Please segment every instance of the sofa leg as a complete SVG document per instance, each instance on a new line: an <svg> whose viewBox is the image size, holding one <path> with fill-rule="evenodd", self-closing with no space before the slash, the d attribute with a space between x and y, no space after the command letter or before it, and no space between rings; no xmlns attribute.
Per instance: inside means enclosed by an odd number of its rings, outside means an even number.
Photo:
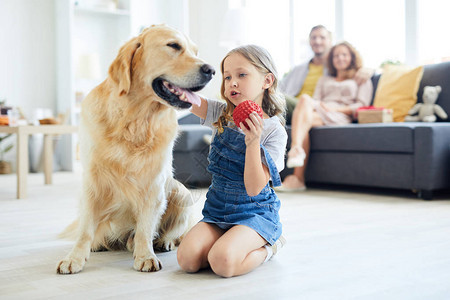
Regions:
<svg viewBox="0 0 450 300"><path fill-rule="evenodd" d="M423 199L424 200L432 200L433 196L433 191L431 190L420 190L418 193L418 197Z"/></svg>

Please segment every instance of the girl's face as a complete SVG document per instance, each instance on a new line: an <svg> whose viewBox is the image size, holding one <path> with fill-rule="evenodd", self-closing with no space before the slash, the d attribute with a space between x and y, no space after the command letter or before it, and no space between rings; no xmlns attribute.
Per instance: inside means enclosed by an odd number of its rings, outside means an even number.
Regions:
<svg viewBox="0 0 450 300"><path fill-rule="evenodd" d="M252 100L261 106L265 88L269 88L273 82L273 75L270 73L266 75L262 74L243 56L238 53L231 53L225 60L223 66L224 69L223 74L224 93L228 100L232 102L236 106L246 100Z"/></svg>
<svg viewBox="0 0 450 300"><path fill-rule="evenodd" d="M340 45L335 48L333 52L333 66L339 71L344 71L348 69L351 63L352 58L351 55L350 51L346 46L342 45Z"/></svg>

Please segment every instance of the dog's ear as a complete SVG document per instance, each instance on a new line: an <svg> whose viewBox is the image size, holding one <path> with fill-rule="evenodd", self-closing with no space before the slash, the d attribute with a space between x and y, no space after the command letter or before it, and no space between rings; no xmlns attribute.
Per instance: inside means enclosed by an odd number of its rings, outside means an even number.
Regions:
<svg viewBox="0 0 450 300"><path fill-rule="evenodd" d="M118 55L111 65L109 69L109 75L112 79L119 87L119 97L129 92L131 86L132 70L133 59L135 54L137 50L141 45L138 38L134 38L120 48Z"/></svg>

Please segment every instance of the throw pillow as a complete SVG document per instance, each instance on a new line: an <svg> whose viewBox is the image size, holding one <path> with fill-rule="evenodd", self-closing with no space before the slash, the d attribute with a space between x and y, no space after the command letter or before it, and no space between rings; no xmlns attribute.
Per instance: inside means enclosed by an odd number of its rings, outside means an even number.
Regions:
<svg viewBox="0 0 450 300"><path fill-rule="evenodd" d="M376 107L380 107L393 109L393 118L394 122L403 122L406 115L408 115L408 111L417 103L417 94L423 73L423 66L412 68L401 66L387 66L380 78L377 88L373 105Z"/></svg>

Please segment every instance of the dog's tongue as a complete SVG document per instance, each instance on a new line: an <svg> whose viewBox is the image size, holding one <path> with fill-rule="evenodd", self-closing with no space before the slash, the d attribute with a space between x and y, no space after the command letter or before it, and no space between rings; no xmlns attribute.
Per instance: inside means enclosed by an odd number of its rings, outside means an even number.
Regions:
<svg viewBox="0 0 450 300"><path fill-rule="evenodd" d="M185 101L197 106L199 106L201 105L201 101L200 97L196 94L192 92L187 90L183 90L183 91L185 95L185 100L181 99L182 96L183 98L183 95L180 96L180 99L183 101Z"/></svg>
<svg viewBox="0 0 450 300"><path fill-rule="evenodd" d="M178 97L181 101L188 102L195 105L200 106L201 104L201 100L199 96L189 90L178 87L171 84L167 81L162 82L166 88L172 93L178 96Z"/></svg>

